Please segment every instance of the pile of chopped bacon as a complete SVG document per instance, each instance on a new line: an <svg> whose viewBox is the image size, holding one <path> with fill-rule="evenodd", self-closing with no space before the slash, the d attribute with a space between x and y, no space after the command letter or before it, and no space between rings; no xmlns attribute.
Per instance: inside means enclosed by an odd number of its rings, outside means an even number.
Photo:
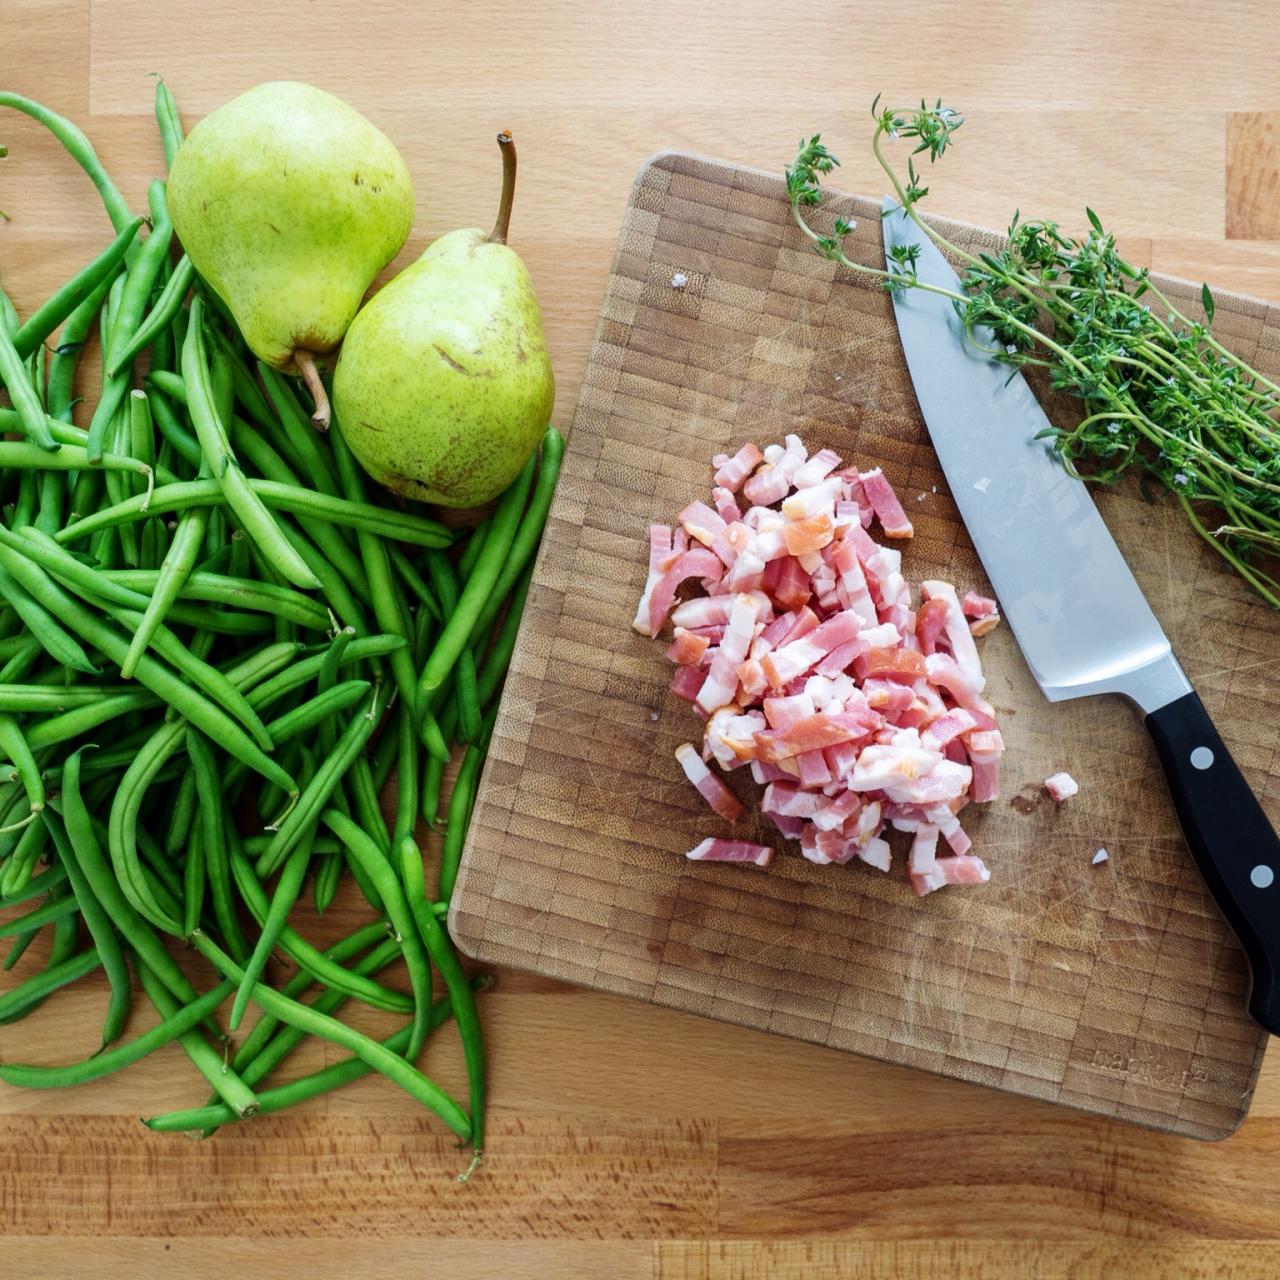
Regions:
<svg viewBox="0 0 1280 1280"><path fill-rule="evenodd" d="M648 576L633 626L656 638L670 616L675 632L666 654L677 667L671 688L706 721L702 750L685 743L675 752L687 778L716 813L732 823L744 808L710 764L729 771L746 766L764 790L761 809L810 861L826 864L858 859L887 872L891 856L885 828L912 833L908 872L917 893L990 879L957 818L967 802L995 799L1003 744L992 707L982 696L985 682L974 639L999 623L996 602L938 581L922 581L918 609L901 571L901 552L873 541L866 530L876 520L887 539L910 539L914 529L882 470L841 469L840 457L827 448L810 455L797 435L787 435L785 445L746 445L733 456L717 455L712 505L694 501L678 516L679 528L651 525ZM710 837L688 852L689 858L769 864L770 846ZM690 581L706 593L677 601L677 592Z"/></svg>

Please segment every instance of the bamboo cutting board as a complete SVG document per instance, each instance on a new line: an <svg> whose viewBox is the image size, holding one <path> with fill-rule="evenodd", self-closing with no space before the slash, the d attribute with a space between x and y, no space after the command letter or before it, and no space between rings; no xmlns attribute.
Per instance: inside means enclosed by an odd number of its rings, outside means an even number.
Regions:
<svg viewBox="0 0 1280 1280"><path fill-rule="evenodd" d="M1007 744L1000 801L966 810L964 824L993 872L990 884L914 898L898 858L888 877L859 865L818 867L787 851L766 870L686 862L684 850L725 828L686 783L672 754L701 724L671 693L663 647L629 628L647 568L646 527L710 492L710 455L793 432L862 466L883 465L917 527L903 560L909 580L946 576L961 590L989 588L949 495L914 400L887 296L812 253L792 223L781 180L768 174L682 154L661 154L640 170L630 197L553 510L489 758L451 915L456 937L475 957L1200 1138L1227 1136L1245 1116L1267 1037L1241 1012L1247 980L1242 958L1192 866L1145 733L1130 708L1112 697L1049 706L1034 684L1006 627L979 642ZM1148 504L1129 486L1098 496L1101 509L1203 699L1274 822L1280 815L1280 771L1274 722L1280 618L1246 592L1168 503ZM1269 375L1280 373L1280 309L1238 296L1217 297L1216 334ZM843 197L825 209L858 218L849 253L867 264L883 264L877 202ZM1081 795L1058 809L1042 794L1041 780L1062 768L1081 781ZM970 246L995 242L977 229L947 222L946 233ZM758 818L742 819L741 835L783 845ZM1199 290L1173 281L1167 289L1192 310ZM754 788L744 769L729 779L744 800ZM1050 416L1069 424L1072 405L1053 403ZM1111 860L1090 865L1102 845Z"/></svg>

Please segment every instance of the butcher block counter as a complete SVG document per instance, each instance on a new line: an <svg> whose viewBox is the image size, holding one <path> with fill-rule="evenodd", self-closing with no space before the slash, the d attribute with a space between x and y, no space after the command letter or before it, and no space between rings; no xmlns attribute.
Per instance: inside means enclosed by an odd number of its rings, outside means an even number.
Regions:
<svg viewBox="0 0 1280 1280"><path fill-rule="evenodd" d="M445 1277L455 1280L677 1280L833 1277L1271 1277L1280 1272L1280 1058L1265 1057L1247 1120L1223 1142L1196 1142L757 1031L501 969L481 1001L492 1070L486 1161L467 1186L455 1183L460 1158L445 1130L376 1076L296 1110L222 1131L206 1143L146 1132L137 1117L201 1100L175 1045L122 1075L67 1094L0 1090L0 1276ZM485 221L497 188L488 150L496 128L512 128L521 146L521 189L512 233L539 289L557 381L557 423L570 425L633 176L650 155L675 148L779 172L802 136L819 130L843 161L839 187L877 197L885 184L868 151L870 100L943 96L969 118L935 183L936 212L984 226L1003 226L1015 208L1078 228L1087 201L1119 235L1126 256L1153 269L1280 302L1280 32L1269 4L901 3L778 5L408 3L155 5L139 0L10 0L0 11L1 87L32 95L80 123L136 208L162 159L151 111L154 72L165 76L188 122L263 79L305 79L343 96L396 139L415 178L418 217L397 268L446 230ZM30 120L1 118L0 276L20 307L30 307L100 247L106 223L86 178ZM101 992L87 983L0 1036L0 1057L54 1062L79 1056ZM464 1075L445 1044L431 1050L433 1072L455 1089Z"/></svg>

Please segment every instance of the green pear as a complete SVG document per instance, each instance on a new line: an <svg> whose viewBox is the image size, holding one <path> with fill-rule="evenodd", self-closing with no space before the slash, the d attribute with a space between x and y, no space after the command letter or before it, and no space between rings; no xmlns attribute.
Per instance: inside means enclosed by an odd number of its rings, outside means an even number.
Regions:
<svg viewBox="0 0 1280 1280"><path fill-rule="evenodd" d="M544 340L540 308L526 266L506 242L515 182L515 148L509 134L498 135L504 162L502 202L493 233L467 228L445 234L360 310L347 333L332 383L338 428L369 475L394 493L448 507L475 507L492 500L511 483L541 439L554 405L554 380Z"/></svg>
<svg viewBox="0 0 1280 1280"><path fill-rule="evenodd" d="M253 353L272 367L303 376L316 402L318 425L328 426L328 404L314 361L340 344L372 280L403 245L415 214L412 184L405 162L387 136L346 103L314 86L291 81L258 85L214 111L193 128L174 159L168 183L168 202L174 227L192 264L226 303Z"/></svg>

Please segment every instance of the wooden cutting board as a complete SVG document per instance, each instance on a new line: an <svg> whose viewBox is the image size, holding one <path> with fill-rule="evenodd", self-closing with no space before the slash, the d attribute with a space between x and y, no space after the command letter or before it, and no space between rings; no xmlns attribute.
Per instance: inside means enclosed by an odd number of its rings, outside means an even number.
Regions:
<svg viewBox="0 0 1280 1280"><path fill-rule="evenodd" d="M980 643L1007 744L1001 800L965 811L965 825L993 872L990 884L915 898L898 859L887 877L859 865L818 867L787 851L768 870L686 862L684 850L725 828L684 780L672 751L700 734L700 721L667 691L671 672L660 646L629 626L646 574L646 527L709 493L711 454L797 432L811 449L827 445L861 466L883 465L917 526L903 563L910 580L942 575L964 590L989 588L932 452L906 372L888 297L813 253L792 223L781 180L768 174L684 154L661 154L641 169L631 193L551 517L488 761L451 917L456 937L475 957L1201 1138L1227 1136L1245 1116L1267 1037L1242 1012L1247 977L1240 953L1193 869L1144 730L1118 698L1049 705L1036 688L1006 627ZM1248 593L1167 502L1150 504L1130 485L1098 495L1102 512L1231 749L1275 822L1280 816L1276 721L1280 618ZM1216 334L1272 377L1280 373L1280 309L1239 296L1217 296ZM824 210L858 218L850 255L883 264L877 203L841 196ZM1059 809L1042 794L1041 780L1062 768L1080 780L1081 794ZM968 246L997 243L979 229L945 222L946 233ZM754 817L737 823L743 837L782 842ZM1168 291L1194 311L1199 288L1170 281ZM1056 422L1070 423L1078 411L1068 402L1048 405ZM731 783L744 799L753 786L743 770ZM1111 860L1090 865L1103 845Z"/></svg>

